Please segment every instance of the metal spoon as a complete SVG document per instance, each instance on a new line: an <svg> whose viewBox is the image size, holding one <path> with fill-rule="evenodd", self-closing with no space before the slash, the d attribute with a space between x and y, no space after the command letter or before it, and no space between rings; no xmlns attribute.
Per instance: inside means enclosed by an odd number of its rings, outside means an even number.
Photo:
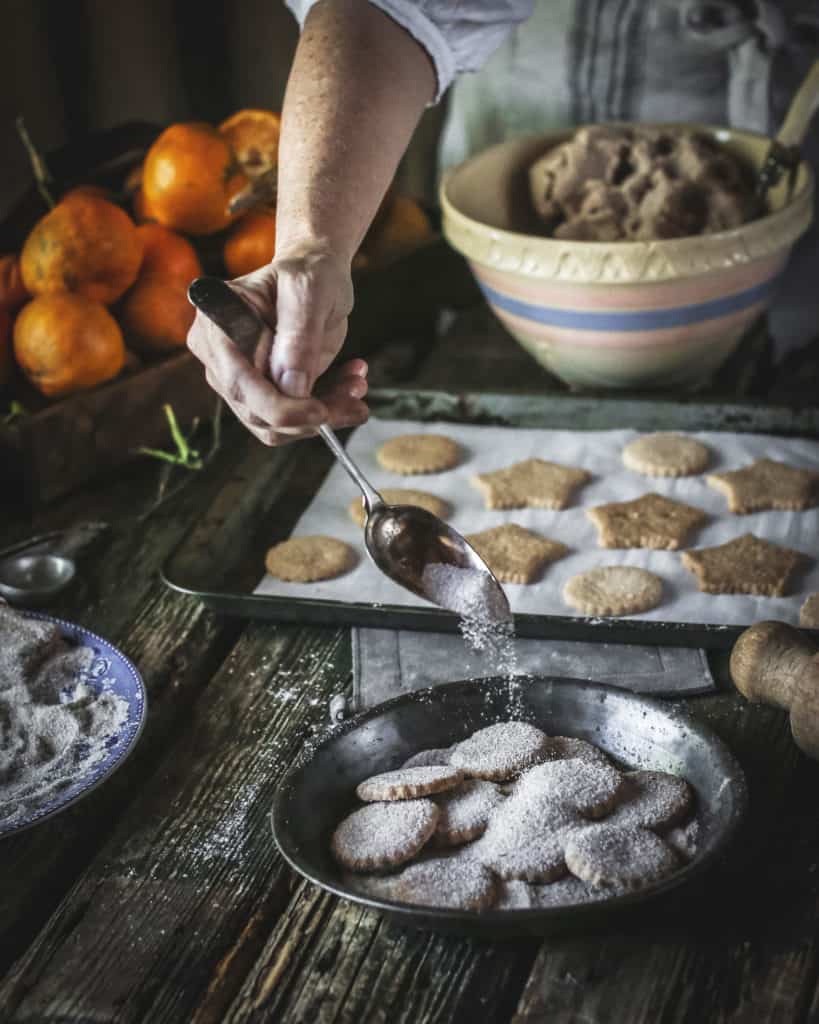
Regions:
<svg viewBox="0 0 819 1024"><path fill-rule="evenodd" d="M32 607L45 604L68 586L76 575L76 562L73 555L97 536L108 525L103 523L83 523L67 531L58 531L30 538L9 547L0 552L0 595L12 604Z"/></svg>
<svg viewBox="0 0 819 1024"><path fill-rule="evenodd" d="M386 504L349 456L332 429L325 424L319 427L319 434L363 493L366 515L364 535L365 545L373 561L384 574L410 591L448 610L493 622L506 622L512 619L506 595L494 575L461 534L428 511L415 506ZM251 359L264 325L257 313L220 278L203 277L194 281L189 288L189 300L226 333L245 356Z"/></svg>

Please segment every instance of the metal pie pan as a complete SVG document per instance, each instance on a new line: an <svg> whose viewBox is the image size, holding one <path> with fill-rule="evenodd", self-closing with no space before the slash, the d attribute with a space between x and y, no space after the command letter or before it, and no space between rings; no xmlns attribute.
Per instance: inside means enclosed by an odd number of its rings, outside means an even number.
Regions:
<svg viewBox="0 0 819 1024"><path fill-rule="evenodd" d="M520 679L519 692L523 713L512 714L512 696L506 679L494 678L448 683L392 699L362 713L335 729L304 756L283 780L270 813L273 833L282 855L297 872L324 889L360 905L392 915L412 926L497 937L543 933L590 923L633 908L668 893L702 873L724 854L746 811L747 795L744 771L722 742L709 730L680 709L646 697L598 683L555 677ZM406 904L363 895L350 886L329 852L330 836L340 820L356 806L355 786L369 776L396 768L420 749L449 746L490 723L522 717L552 734L578 737L591 741L628 767L674 772L685 777L696 791L700 841L696 857L673 875L638 891L590 903L546 908L475 912Z"/></svg>

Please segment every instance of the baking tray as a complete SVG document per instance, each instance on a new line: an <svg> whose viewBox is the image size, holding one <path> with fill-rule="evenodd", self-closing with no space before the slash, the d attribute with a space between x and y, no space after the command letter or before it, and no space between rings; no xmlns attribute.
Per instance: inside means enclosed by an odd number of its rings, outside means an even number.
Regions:
<svg viewBox="0 0 819 1024"><path fill-rule="evenodd" d="M262 471L227 488L193 533L182 541L163 568L161 577L170 588L197 597L218 613L273 621L454 632L458 630L458 617L437 608L393 606L253 594L267 548L289 534L331 466L333 458L318 439L271 451ZM375 390L368 396L372 414L383 419L454 422L528 428L616 429L744 432L819 439L819 408L630 398L484 393L456 394L432 391ZM520 614L515 616L516 632L520 637L728 649L745 626Z"/></svg>
<svg viewBox="0 0 819 1024"><path fill-rule="evenodd" d="M310 881L335 894L418 927L499 938L586 927L670 894L722 860L742 821L747 807L747 786L741 766L716 735L678 707L597 683L551 677L528 679L520 687L521 710L512 707L509 682L498 678L448 683L391 699L344 723L306 753L279 786L270 818L275 839L288 864ZM477 912L417 906L366 896L351 886L329 853L329 840L335 826L355 806L355 786L367 776L394 769L417 750L448 746L487 724L522 717L553 735L574 735L600 746L617 761L632 768L659 770L683 775L695 789L699 832L697 856L673 875L638 891L597 902L554 908Z"/></svg>

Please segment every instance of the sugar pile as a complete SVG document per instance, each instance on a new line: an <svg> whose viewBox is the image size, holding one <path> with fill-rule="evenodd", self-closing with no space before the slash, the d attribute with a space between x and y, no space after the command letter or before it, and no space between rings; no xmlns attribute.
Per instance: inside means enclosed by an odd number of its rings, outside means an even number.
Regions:
<svg viewBox="0 0 819 1024"><path fill-rule="evenodd" d="M98 690L84 681L95 656L89 647L69 645L55 624L23 616L0 606L0 824L11 825L30 816L65 787L80 778L104 758L108 743L127 721L128 704L121 696Z"/></svg>

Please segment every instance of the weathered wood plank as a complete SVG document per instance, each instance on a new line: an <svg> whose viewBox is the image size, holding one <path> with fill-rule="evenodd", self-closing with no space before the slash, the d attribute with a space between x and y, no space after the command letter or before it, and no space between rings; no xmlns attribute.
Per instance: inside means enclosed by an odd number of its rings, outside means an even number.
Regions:
<svg viewBox="0 0 819 1024"><path fill-rule="evenodd" d="M302 882L297 895L282 916L225 1019L225 1024L268 1021L293 1022L381 1022L415 1024L456 1020L508 1020L538 944L530 941L497 945L470 939L410 930Z"/></svg>
<svg viewBox="0 0 819 1024"><path fill-rule="evenodd" d="M99 853L0 987L0 1001L10 1022L52 1019L175 1022L189 1018L208 993L210 1019L219 1019L212 1007L235 994L242 979L248 944L251 951L260 945L287 896L289 881L270 835L268 813L277 782L315 729L326 719L328 697L349 683L349 654L345 633L252 625L203 692L175 744L167 750ZM260 924L248 928L256 914Z"/></svg>

